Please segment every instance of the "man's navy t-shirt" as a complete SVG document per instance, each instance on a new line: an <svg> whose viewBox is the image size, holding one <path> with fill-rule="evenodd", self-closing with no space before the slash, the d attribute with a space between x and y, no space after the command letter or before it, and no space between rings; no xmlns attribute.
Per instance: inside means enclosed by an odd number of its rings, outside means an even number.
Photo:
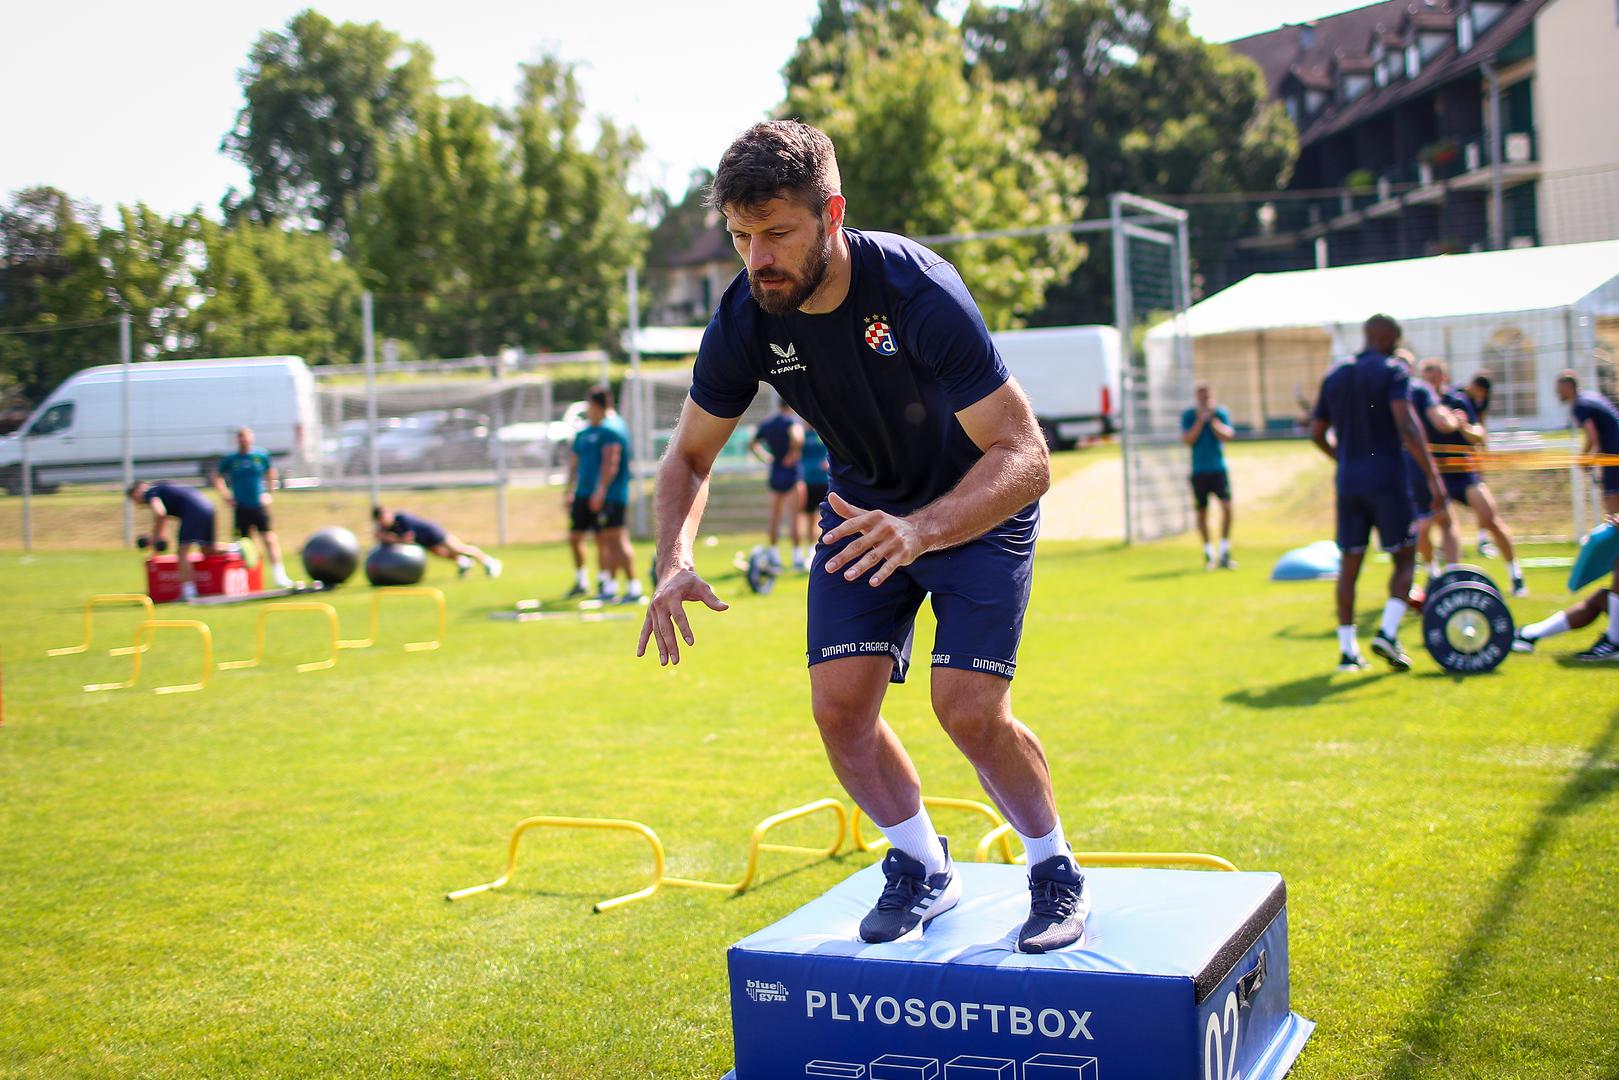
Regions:
<svg viewBox="0 0 1619 1080"><path fill-rule="evenodd" d="M402 511L395 511L390 531L397 535L413 534L414 542L423 547L432 548L444 543L446 535L442 527L436 523Z"/></svg>
<svg viewBox="0 0 1619 1080"><path fill-rule="evenodd" d="M781 465L791 450L791 432L796 421L789 416L779 413L760 423L756 431L755 440L764 444L776 465Z"/></svg>
<svg viewBox="0 0 1619 1080"><path fill-rule="evenodd" d="M718 417L738 417L755 397L758 381L768 382L808 425L820 433L831 453L831 488L856 505L904 515L949 492L982 455L954 416L1000 388L1010 378L973 301L956 270L935 252L898 235L844 229L852 260L848 295L833 313L811 315L795 310L779 317L765 313L751 297L745 271L731 283L706 331L695 365L691 395L695 405ZM1037 504L1031 504L1004 523L1029 530L1038 519Z"/></svg>
<svg viewBox="0 0 1619 1080"><path fill-rule="evenodd" d="M212 503L197 489L166 483L149 485L143 497L148 504L155 499L161 501L167 516L183 519L192 519L211 516L213 512Z"/></svg>
<svg viewBox="0 0 1619 1080"><path fill-rule="evenodd" d="M1338 491L1348 494L1370 494L1390 490L1408 490L1403 443L1393 415L1392 402L1411 400L1410 377L1405 367L1383 353L1368 350L1334 367L1324 378L1313 416L1330 424L1337 434Z"/></svg>
<svg viewBox="0 0 1619 1080"><path fill-rule="evenodd" d="M1589 391L1580 391L1571 405L1571 412L1575 421L1583 427L1587 420L1594 421L1597 429L1598 439L1597 449L1604 454L1619 454L1619 410L1603 396Z"/></svg>

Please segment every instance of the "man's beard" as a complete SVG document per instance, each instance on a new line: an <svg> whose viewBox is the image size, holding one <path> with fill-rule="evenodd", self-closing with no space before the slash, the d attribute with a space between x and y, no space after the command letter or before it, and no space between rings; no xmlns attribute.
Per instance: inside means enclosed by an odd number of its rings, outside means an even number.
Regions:
<svg viewBox="0 0 1619 1080"><path fill-rule="evenodd" d="M818 227L817 241L801 273L791 274L775 266L758 274L749 271L750 292L757 304L769 315L783 315L798 308L813 295L823 282L829 267L832 249L824 223ZM786 288L767 290L761 287L760 280L761 275L767 280L786 280Z"/></svg>

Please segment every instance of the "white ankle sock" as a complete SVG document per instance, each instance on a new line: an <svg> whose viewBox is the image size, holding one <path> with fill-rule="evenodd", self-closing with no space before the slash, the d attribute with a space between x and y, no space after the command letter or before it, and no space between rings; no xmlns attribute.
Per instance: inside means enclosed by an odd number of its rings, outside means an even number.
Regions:
<svg viewBox="0 0 1619 1080"><path fill-rule="evenodd" d="M1223 557L1230 555L1230 542L1226 539L1221 539L1219 547L1220 555Z"/></svg>
<svg viewBox="0 0 1619 1080"><path fill-rule="evenodd" d="M1213 548L1211 544L1203 544L1203 550L1206 560L1212 560L1214 556L1213 552Z"/></svg>
<svg viewBox="0 0 1619 1080"><path fill-rule="evenodd" d="M1531 640L1537 640L1558 635L1567 632L1570 628L1566 614L1560 611L1545 619L1536 623L1523 627L1521 635Z"/></svg>
<svg viewBox="0 0 1619 1080"><path fill-rule="evenodd" d="M1509 575L1514 581L1522 578L1522 571L1518 559L1513 559L1508 562Z"/></svg>
<svg viewBox="0 0 1619 1080"><path fill-rule="evenodd" d="M1619 593L1610 592L1607 603L1609 620L1606 632L1607 640L1619 645Z"/></svg>
<svg viewBox="0 0 1619 1080"><path fill-rule="evenodd" d="M1060 817L1051 831L1043 836L1031 837L1019 834L1027 853L1027 866L1033 867L1050 858L1059 855L1069 856L1071 852L1064 836Z"/></svg>
<svg viewBox="0 0 1619 1080"><path fill-rule="evenodd" d="M1356 634L1356 627L1352 625L1345 625L1338 628L1338 635L1341 651L1344 655L1353 657L1360 655Z"/></svg>
<svg viewBox="0 0 1619 1080"><path fill-rule="evenodd" d="M582 568L578 568L576 572L576 582L579 588L583 589L588 587L588 573L586 569Z"/></svg>
<svg viewBox="0 0 1619 1080"><path fill-rule="evenodd" d="M1407 609L1408 605L1406 601L1391 597L1386 602L1380 625L1380 630L1386 637L1393 638L1397 635L1399 624Z"/></svg>
<svg viewBox="0 0 1619 1080"><path fill-rule="evenodd" d="M884 835L896 849L921 862L927 876L942 871L946 864L946 854L925 807L920 807L915 815L892 826L878 826Z"/></svg>

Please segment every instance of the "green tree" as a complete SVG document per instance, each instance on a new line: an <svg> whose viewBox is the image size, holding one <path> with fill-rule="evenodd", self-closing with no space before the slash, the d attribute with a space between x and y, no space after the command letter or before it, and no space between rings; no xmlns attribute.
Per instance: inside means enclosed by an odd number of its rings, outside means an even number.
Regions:
<svg viewBox="0 0 1619 1080"><path fill-rule="evenodd" d="M1225 47L1196 38L1170 0L1028 0L1011 8L976 0L962 22L973 62L998 80L1031 81L1054 92L1055 104L1042 123L1042 146L1086 162L1089 213L1106 214L1108 194L1124 191L1161 196L1273 190L1285 184L1297 154L1297 131L1278 104L1268 103L1264 80L1256 65ZM1110 320L1111 291L1101 259L1054 293L1041 322ZM1194 261L1220 257L1229 231L1215 215L1201 212Z"/></svg>
<svg viewBox="0 0 1619 1080"><path fill-rule="evenodd" d="M0 333L0 397L34 403L68 375L83 367L117 360L117 332L106 322L116 315L97 245L97 210L52 187L35 187L14 192L0 211L0 329L32 328L26 333Z"/></svg>
<svg viewBox="0 0 1619 1080"><path fill-rule="evenodd" d="M1079 217L1084 171L1075 161L1040 146L1040 125L1051 105L1050 96L1019 80L993 82L985 71L968 71L961 33L919 0L898 0L847 12L847 5L837 9L848 30L825 41L815 33L803 40L789 70L814 72L806 82L790 86L782 112L823 128L836 143L851 225L921 236L1043 226ZM1040 308L1047 289L1067 278L1084 253L1067 233L1045 237L954 242L941 251L960 270L991 328L1015 327Z"/></svg>
<svg viewBox="0 0 1619 1080"><path fill-rule="evenodd" d="M189 351L200 356L296 355L318 364L352 362L359 353L360 282L357 272L337 255L325 235L244 220L225 226L204 220L199 229L206 260L194 278L198 303L184 324Z"/></svg>
<svg viewBox="0 0 1619 1080"><path fill-rule="evenodd" d="M220 148L248 169L251 192L227 197L227 209L261 220L280 218L299 224L318 224L342 239L356 200L375 183L381 150L389 141L409 134L419 112L432 107L434 88L431 51L376 24L335 23L310 9L293 16L284 30L264 33L256 42L239 77L245 102Z"/></svg>
<svg viewBox="0 0 1619 1080"><path fill-rule="evenodd" d="M384 296L377 309L380 332L403 340L419 355L487 354L509 344L538 349L572 349L604 345L623 318L623 271L640 257L645 236L632 219L638 205L628 190L629 171L640 151L639 138L602 119L594 147L581 142L584 103L572 67L550 57L523 67L517 105L505 112L466 98L446 99L420 117L415 132L391 145L381 164L377 187L360 200L353 249L369 284Z"/></svg>
<svg viewBox="0 0 1619 1080"><path fill-rule="evenodd" d="M152 359L186 352L183 327L189 315L194 276L203 254L199 240L200 214L165 217L143 204L117 207L117 225L103 228L97 239L109 297L115 309L130 315L133 351L136 359Z"/></svg>

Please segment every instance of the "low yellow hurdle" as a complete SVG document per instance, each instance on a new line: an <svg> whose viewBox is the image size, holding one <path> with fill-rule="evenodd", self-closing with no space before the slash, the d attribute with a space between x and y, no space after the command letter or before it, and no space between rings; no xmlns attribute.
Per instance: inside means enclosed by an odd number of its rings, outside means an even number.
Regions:
<svg viewBox="0 0 1619 1080"><path fill-rule="evenodd" d="M196 620L147 620L140 624L136 632L134 645L126 652L133 657L131 678L124 682L84 685L84 692L95 692L133 688L138 682L142 668L142 657L149 648L156 631L181 629L195 631L201 639L203 650L203 662L200 680L194 683L166 685L154 688L154 693L165 694L196 692L205 688L214 669L212 635L208 625Z"/></svg>
<svg viewBox="0 0 1619 1080"><path fill-rule="evenodd" d="M266 653L266 624L269 616L280 613L311 612L324 615L328 627L330 643L330 653L325 659L298 664L295 669L299 673L332 668L336 665L339 649L339 625L337 613L331 605L318 602L289 602L269 605L259 610L256 625L256 646L254 655L249 659L227 661L217 664L218 670L236 670L256 667L262 663Z"/></svg>
<svg viewBox="0 0 1619 1080"><path fill-rule="evenodd" d="M1010 842L1011 830L997 809L986 803L975 800L944 797L924 796L921 803L929 809L947 809L962 810L977 814L987 819L991 826L991 834L999 845L1004 859L1008 862L1015 861ZM869 843L863 838L860 827L862 812L857 805L852 814L852 837L855 848L863 852L873 852L889 844L886 838L879 838ZM990 848L982 840L975 855L975 861L986 861Z"/></svg>
<svg viewBox="0 0 1619 1080"><path fill-rule="evenodd" d="M152 600L145 594L118 593L114 594L101 594L90 597L85 603L83 609L83 641L79 645L48 650L47 656L57 656L86 653L92 648L94 625L94 611L97 607L116 606L139 606L143 608L144 620L148 622L155 620L155 609ZM109 655L127 655L141 646L133 645L109 650Z"/></svg>
<svg viewBox="0 0 1619 1080"><path fill-rule="evenodd" d="M374 588L371 595L368 635L364 638L340 640L339 647L346 649L364 649L375 645L379 630L381 601L386 596L423 596L433 600L436 608L436 636L431 640L407 642L403 645L404 650L410 652L435 650L440 648L444 640L447 626L447 609L443 593L438 588L419 586L390 586Z"/></svg>
<svg viewBox="0 0 1619 1080"><path fill-rule="evenodd" d="M840 851L847 832L847 814L841 802L830 797L771 815L756 825L750 837L745 870L740 880L731 884L665 876L666 860L663 845L655 832L647 825L632 820L541 816L528 818L517 823L508 844L505 870L496 880L446 893L445 900L452 901L500 888L509 883L515 871L520 840L527 831L537 828L573 828L627 831L639 835L649 843L654 855L653 881L641 889L595 903L592 909L598 913L655 895L661 887L702 889L736 895L746 890L756 879L760 852L807 854L828 859ZM824 849L766 843L765 836L779 825L828 810L835 816L837 832L832 844Z"/></svg>
<svg viewBox="0 0 1619 1080"><path fill-rule="evenodd" d="M1073 853L1073 860L1082 867L1106 866L1163 867L1195 867L1227 872L1236 872L1238 868L1228 860L1214 854L1195 852L1162 852L1086 851ZM987 861L992 847L998 843L1008 863L1021 864L1026 862L1026 854L1020 853L1013 857L1009 856L1008 843L1013 827L1006 823L985 834L979 842L974 856L976 861Z"/></svg>

